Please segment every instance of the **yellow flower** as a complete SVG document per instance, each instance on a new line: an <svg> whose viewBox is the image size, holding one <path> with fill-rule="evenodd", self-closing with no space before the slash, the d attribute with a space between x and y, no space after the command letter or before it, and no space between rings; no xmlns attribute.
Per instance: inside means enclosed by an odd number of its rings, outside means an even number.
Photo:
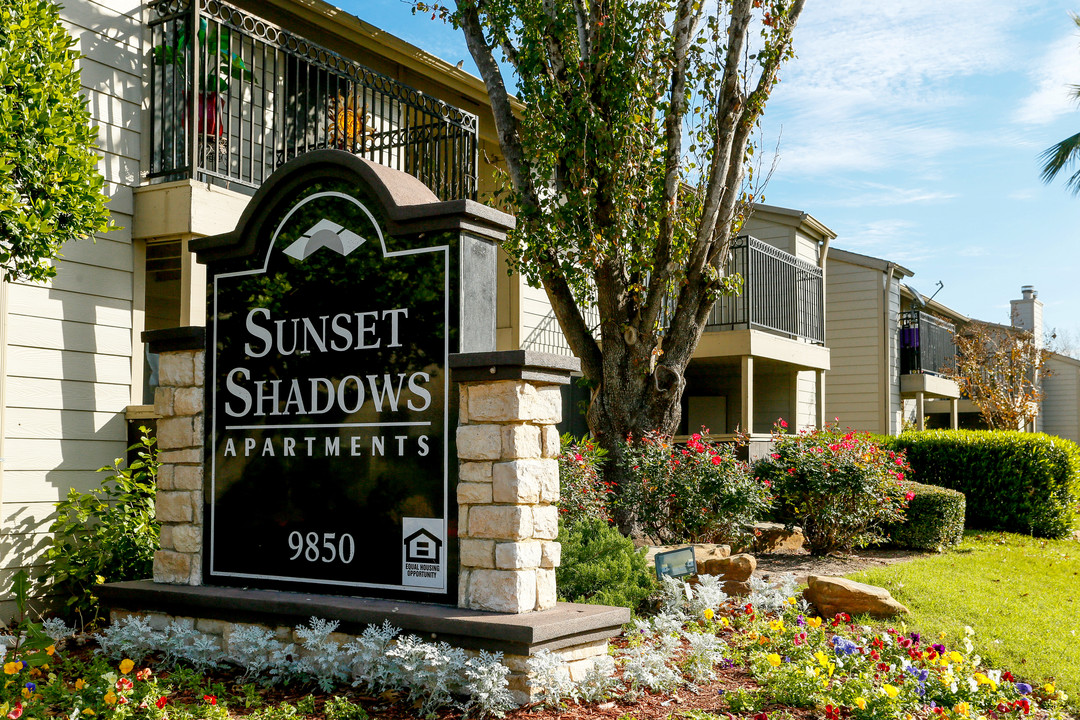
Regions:
<svg viewBox="0 0 1080 720"><path fill-rule="evenodd" d="M710 608L706 608L703 613L706 620L712 620L714 616L714 611Z"/></svg>
<svg viewBox="0 0 1080 720"><path fill-rule="evenodd" d="M953 709L955 713L966 717L969 716L970 710L970 705L966 702L961 702L956 704Z"/></svg>
<svg viewBox="0 0 1080 720"><path fill-rule="evenodd" d="M782 632L784 629L784 623L782 619L778 619L769 622L770 629L774 632Z"/></svg>
<svg viewBox="0 0 1080 720"><path fill-rule="evenodd" d="M955 651L951 651L948 655L950 661L957 663L963 662L963 656L959 652Z"/></svg>
<svg viewBox="0 0 1080 720"><path fill-rule="evenodd" d="M54 654L56 650L55 645L49 645L45 650L46 654L50 656Z"/></svg>
<svg viewBox="0 0 1080 720"><path fill-rule="evenodd" d="M104 702L109 705L114 705L117 701L117 697L111 688L104 696Z"/></svg>
<svg viewBox="0 0 1080 720"><path fill-rule="evenodd" d="M105 580L104 576L100 575L96 575L95 579L97 584L101 584L105 583Z"/></svg>
<svg viewBox="0 0 1080 720"><path fill-rule="evenodd" d="M947 636L947 632L942 630L939 634L939 639L945 640Z"/></svg>
<svg viewBox="0 0 1080 720"><path fill-rule="evenodd" d="M788 597L785 602L789 605L794 605L798 602L797 601L795 597Z"/></svg>
<svg viewBox="0 0 1080 720"><path fill-rule="evenodd" d="M24 687L21 692L24 699L29 699L31 692L28 688Z"/></svg>
<svg viewBox="0 0 1080 720"><path fill-rule="evenodd" d="M990 685L991 691L996 691L997 687L997 683L996 683L985 675L986 674L976 672L974 675L975 680L977 681L978 685Z"/></svg>
<svg viewBox="0 0 1080 720"><path fill-rule="evenodd" d="M723 617L722 619L721 617L721 622L722 626L726 627L729 625L729 621L727 617Z"/></svg>
<svg viewBox="0 0 1080 720"><path fill-rule="evenodd" d="M777 654L773 653L774 654L769 654L766 658L772 667L778 667L781 665L782 661L781 657Z"/></svg>
<svg viewBox="0 0 1080 720"><path fill-rule="evenodd" d="M806 620L808 626L812 628L816 628L820 627L822 623L822 619L819 617L813 617Z"/></svg>
<svg viewBox="0 0 1080 720"><path fill-rule="evenodd" d="M814 656L818 661L822 667L826 667L829 665L829 661L827 657L821 650L814 652Z"/></svg>
<svg viewBox="0 0 1080 720"><path fill-rule="evenodd" d="M80 678L75 681L75 690L81 690L85 687L86 683L84 679Z"/></svg>
<svg viewBox="0 0 1080 720"><path fill-rule="evenodd" d="M1049 683L1044 686L1044 690L1047 695L1052 695L1056 692L1055 684Z"/></svg>
<svg viewBox="0 0 1080 720"><path fill-rule="evenodd" d="M121 673L126 674L130 673L134 669L135 663L129 659L125 659L120 663L119 668Z"/></svg>
<svg viewBox="0 0 1080 720"><path fill-rule="evenodd" d="M883 685L883 689L887 696L892 699L896 698L898 696L899 692L897 688L889 684Z"/></svg>
<svg viewBox="0 0 1080 720"><path fill-rule="evenodd" d="M92 715L96 715L96 712L91 708L86 708L82 710L82 714L94 716Z"/></svg>
<svg viewBox="0 0 1080 720"><path fill-rule="evenodd" d="M867 705L867 701L861 697L857 697L854 702L857 707L861 710L865 710Z"/></svg>

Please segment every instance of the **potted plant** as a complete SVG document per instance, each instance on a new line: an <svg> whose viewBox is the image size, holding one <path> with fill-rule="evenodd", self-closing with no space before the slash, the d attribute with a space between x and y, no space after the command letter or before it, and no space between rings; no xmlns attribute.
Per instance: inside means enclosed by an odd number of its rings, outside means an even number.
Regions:
<svg viewBox="0 0 1080 720"><path fill-rule="evenodd" d="M199 77L198 90L198 133L218 138L224 133L225 98L231 78L258 83L241 56L230 50L230 35L227 28L223 33L221 26L215 23L211 28L206 18L201 18L196 47L203 51L203 67ZM157 66L174 66L183 86L183 106L181 117L186 121L188 92L187 61L190 46L187 23L181 23L177 29L176 44L161 43L152 49L152 63Z"/></svg>

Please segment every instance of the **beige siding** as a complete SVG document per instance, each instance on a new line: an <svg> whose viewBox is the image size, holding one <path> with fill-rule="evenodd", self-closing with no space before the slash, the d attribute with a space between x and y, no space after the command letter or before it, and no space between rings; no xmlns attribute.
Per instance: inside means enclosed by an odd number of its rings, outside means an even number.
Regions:
<svg viewBox="0 0 1080 720"><path fill-rule="evenodd" d="M886 312L887 324L883 324L883 332L886 333L882 343L887 343L887 353L888 357L886 367L887 377L882 381L888 383L888 399L889 405L888 426L885 431L891 434L899 434L903 429L903 409L899 383L900 371L900 361L898 335L900 306L900 280L894 276L887 294L887 302L888 306Z"/></svg>
<svg viewBox="0 0 1080 720"><path fill-rule="evenodd" d="M98 125L99 169L105 178L115 230L92 240L81 240L65 247L54 280L39 286L16 284L9 287L6 312L7 344L3 365L5 388L2 424L5 456L0 494L0 612L8 610L7 595L11 576L21 567L40 575L40 559L48 542L47 530L57 503L72 488L87 490L101 482L97 469L125 453L126 433L123 411L131 399L133 260L131 238L132 186L139 184L143 54L140 4L135 0L109 0L105 3L77 0L66 4L60 13L81 54L81 81L93 122Z"/></svg>
<svg viewBox="0 0 1080 720"><path fill-rule="evenodd" d="M1042 432L1080 442L1080 362L1061 358L1051 358L1047 365L1052 375L1044 380L1043 386L1044 396L1041 409L1042 421Z"/></svg>
<svg viewBox="0 0 1080 720"><path fill-rule="evenodd" d="M826 374L825 415L829 422L838 417L840 427L883 432L881 398L883 390L882 366L883 358L882 275L880 271L830 259L827 263L826 343L831 353L831 370Z"/></svg>
<svg viewBox="0 0 1080 720"><path fill-rule="evenodd" d="M795 231L793 227L762 219L752 216L744 225L743 234L750 235L783 251L795 254Z"/></svg>

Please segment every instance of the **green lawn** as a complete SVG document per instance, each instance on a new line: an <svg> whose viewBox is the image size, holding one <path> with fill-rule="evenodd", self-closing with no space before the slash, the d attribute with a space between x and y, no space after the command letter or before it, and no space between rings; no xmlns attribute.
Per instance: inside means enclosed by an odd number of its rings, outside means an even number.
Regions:
<svg viewBox="0 0 1080 720"><path fill-rule="evenodd" d="M895 598L913 611L905 620L908 628L934 638L946 632L946 644L959 641L967 624L977 632L972 640L989 666L1011 670L1017 678L1041 684L1052 678L1058 687L1069 694L1069 705L1080 709L1080 541L1050 541L1013 534L968 532L961 546L943 554L850 575L851 579L887 588Z"/></svg>

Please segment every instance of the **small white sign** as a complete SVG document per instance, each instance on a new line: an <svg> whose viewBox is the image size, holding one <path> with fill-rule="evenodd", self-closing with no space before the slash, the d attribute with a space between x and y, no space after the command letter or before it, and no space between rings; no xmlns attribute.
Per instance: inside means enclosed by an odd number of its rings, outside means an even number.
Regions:
<svg viewBox="0 0 1080 720"><path fill-rule="evenodd" d="M408 586L445 589L446 579L446 543L444 531L444 520L436 518L403 518L402 560L403 564L402 584Z"/></svg>

